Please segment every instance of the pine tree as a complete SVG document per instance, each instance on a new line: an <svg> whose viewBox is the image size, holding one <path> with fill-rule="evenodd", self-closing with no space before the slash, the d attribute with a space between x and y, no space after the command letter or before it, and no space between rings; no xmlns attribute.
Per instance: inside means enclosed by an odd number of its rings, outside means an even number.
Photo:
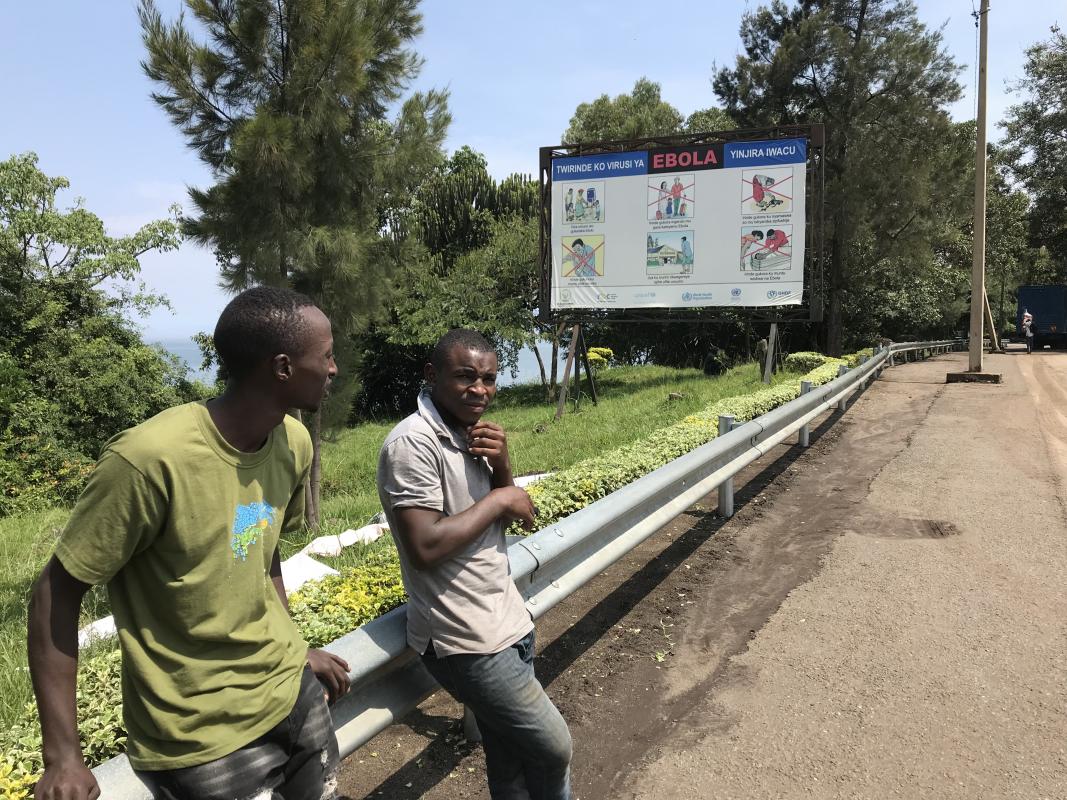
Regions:
<svg viewBox="0 0 1067 800"><path fill-rule="evenodd" d="M862 274L875 261L889 259L918 263L931 261L931 243L963 213L967 196L961 179L966 173L966 151L954 147L946 106L960 97L959 68L943 49L941 33L924 28L910 0L804 0L792 8L777 0L742 19L741 36L744 51L733 68L719 69L713 85L726 111L742 128L787 124L825 123L827 140L825 149L828 291L827 346L830 353L841 353L849 297L855 305L863 302Z"/></svg>
<svg viewBox="0 0 1067 800"><path fill-rule="evenodd" d="M186 8L207 38L199 43L182 15L166 23L152 0L142 0L139 13L147 55L141 66L159 89L152 95L213 173L214 185L189 191L196 213L185 221L189 237L215 250L224 287L234 291L259 283L290 286L311 296L331 316L339 339L355 325L358 317L379 307L389 279L381 273L384 208L403 201L403 187L418 182L398 177L428 169L438 157L449 119L446 94L434 91L410 96L393 121L386 116L418 71L421 63L410 45L422 30L417 0L186 0ZM318 524L320 414L310 424L315 447L307 516L312 528Z"/></svg>

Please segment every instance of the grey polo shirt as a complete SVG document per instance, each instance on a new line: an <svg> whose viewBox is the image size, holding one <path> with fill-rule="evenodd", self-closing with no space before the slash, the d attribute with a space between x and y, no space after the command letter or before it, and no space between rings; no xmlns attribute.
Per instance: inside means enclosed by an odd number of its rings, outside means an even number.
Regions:
<svg viewBox="0 0 1067 800"><path fill-rule="evenodd" d="M533 630L533 622L511 577L502 522L496 521L454 555L434 567L421 571L414 569L398 537L395 510L402 508L423 508L454 516L469 508L492 491L492 471L485 459L469 454L465 433L448 427L431 401L428 389L419 395L417 412L400 422L388 435L380 451L377 474L379 497L398 549L403 580L408 595L407 632L409 646L422 654L432 639L437 656L461 654L490 654L502 651Z"/></svg>

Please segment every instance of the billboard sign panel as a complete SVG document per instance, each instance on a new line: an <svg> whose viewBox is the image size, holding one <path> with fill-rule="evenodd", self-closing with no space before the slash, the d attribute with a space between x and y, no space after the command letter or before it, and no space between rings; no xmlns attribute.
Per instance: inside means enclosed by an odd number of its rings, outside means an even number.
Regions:
<svg viewBox="0 0 1067 800"><path fill-rule="evenodd" d="M801 305L804 289L806 138L778 139L724 142L555 158L551 162L551 260L550 302L552 310Z"/></svg>

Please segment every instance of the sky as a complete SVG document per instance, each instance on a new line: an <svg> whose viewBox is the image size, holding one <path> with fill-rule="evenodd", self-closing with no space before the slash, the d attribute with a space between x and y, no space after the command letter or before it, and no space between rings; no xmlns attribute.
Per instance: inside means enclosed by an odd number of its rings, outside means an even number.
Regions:
<svg viewBox="0 0 1067 800"><path fill-rule="evenodd" d="M625 0L423 0L424 32L413 46L426 62L412 89L447 88L453 120L446 146L450 152L466 144L486 155L491 173L500 178L514 172L536 173L539 146L557 145L578 103L627 92L642 75L662 85L662 97L685 114L717 104L710 84L714 66L732 65L740 49L738 30L742 15L761 4L742 0L660 5L653 13L647 4ZM139 66L143 50L134 0L34 0L0 0L0 89L5 113L0 121L0 159L33 150L45 174L66 176L72 187L58 202L67 207L79 196L114 235L132 233L143 223L165 216L172 203L188 205L187 186L210 186L211 176L149 95L153 88ZM217 285L217 270L212 252L186 242L177 252L142 257L142 278L151 289L168 295L174 311L159 310L139 322L149 342L180 339L211 328L228 298ZM989 21L988 114L990 139L1000 136L996 124L1017 98L1007 87L1022 78L1026 46L1048 37L1051 24L1067 25L1067 6L1060 0L1018 0L1008 5L992 1ZM930 28L943 30L945 48L965 68L960 77L966 95L949 110L955 120L973 119L975 106L976 31L971 0L918 0L919 18ZM156 0L165 18L173 18L182 6L181 0Z"/></svg>

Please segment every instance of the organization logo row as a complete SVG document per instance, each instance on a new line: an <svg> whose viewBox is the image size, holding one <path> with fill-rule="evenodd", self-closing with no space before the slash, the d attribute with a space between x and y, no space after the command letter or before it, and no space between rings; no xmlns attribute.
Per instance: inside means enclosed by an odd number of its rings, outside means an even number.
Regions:
<svg viewBox="0 0 1067 800"><path fill-rule="evenodd" d="M709 291L645 291L628 293L634 307L661 306L665 307L678 305L676 298L681 300L681 304L698 306L707 305L743 305L745 294L754 299L751 288L747 294L741 287L734 287L721 293ZM621 301L619 293L589 289L579 290L561 287L558 291L554 307L599 307L612 306L625 309L629 304ZM802 291L799 286L795 288L776 288L758 291L768 300L780 302L784 304L800 304ZM725 302L727 296L731 299ZM713 303L717 299L721 301Z"/></svg>

